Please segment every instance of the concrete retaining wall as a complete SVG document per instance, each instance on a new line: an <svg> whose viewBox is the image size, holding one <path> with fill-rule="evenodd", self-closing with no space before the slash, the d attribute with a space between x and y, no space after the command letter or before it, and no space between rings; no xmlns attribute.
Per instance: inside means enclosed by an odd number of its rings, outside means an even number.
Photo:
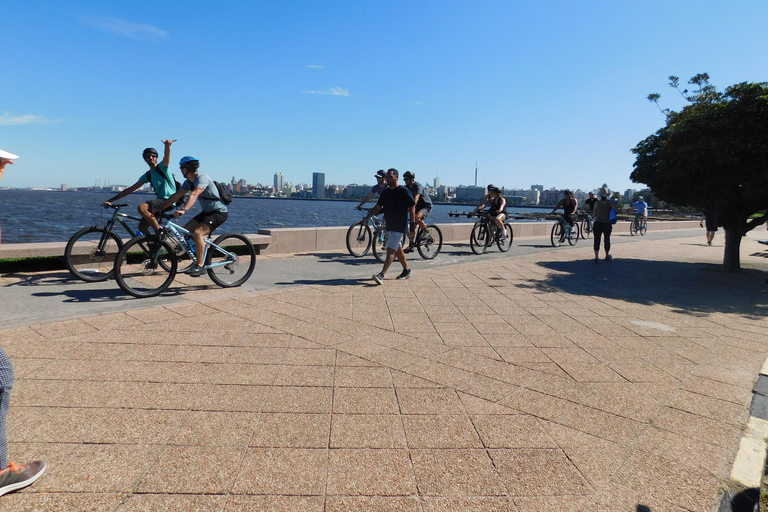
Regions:
<svg viewBox="0 0 768 512"><path fill-rule="evenodd" d="M259 254L304 253L335 250L346 251L346 235L348 227L295 228L262 229L256 234L246 234L255 245ZM62 256L67 242L49 242L47 243L17 244L1 244L0 249L0 260L20 258ZM512 222L515 240L525 238L547 238L550 234L552 222ZM445 243L468 243L473 223L439 224ZM649 219L649 231L691 229L699 227L699 221L657 221ZM614 233L629 233L629 222L621 221L614 226Z"/></svg>

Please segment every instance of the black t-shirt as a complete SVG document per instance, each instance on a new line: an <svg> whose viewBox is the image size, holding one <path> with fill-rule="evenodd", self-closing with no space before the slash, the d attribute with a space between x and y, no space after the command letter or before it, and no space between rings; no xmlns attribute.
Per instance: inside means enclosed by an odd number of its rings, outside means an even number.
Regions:
<svg viewBox="0 0 768 512"><path fill-rule="evenodd" d="M595 197L591 198L589 198L585 200L585 206L586 204L589 208L589 210L593 212L594 210L594 204L599 200Z"/></svg>
<svg viewBox="0 0 768 512"><path fill-rule="evenodd" d="M396 189L388 188L381 193L377 204L383 207L387 230L399 232L407 232L408 212L409 208L415 204L414 200L408 191L404 186L398 186Z"/></svg>

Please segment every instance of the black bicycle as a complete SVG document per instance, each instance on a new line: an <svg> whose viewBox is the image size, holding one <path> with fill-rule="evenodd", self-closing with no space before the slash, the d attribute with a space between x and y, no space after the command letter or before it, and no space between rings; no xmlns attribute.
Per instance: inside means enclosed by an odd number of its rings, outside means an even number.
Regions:
<svg viewBox="0 0 768 512"><path fill-rule="evenodd" d="M423 259L432 259L436 257L441 250L443 243L443 237L442 232L439 227L433 224L426 224L426 231L419 227L417 231L415 239L411 238L411 234L406 232L406 236L409 242L403 251L410 252L415 248ZM383 229L372 239L372 246L374 255L377 260L382 263L386 260L388 240L388 232Z"/></svg>
<svg viewBox="0 0 768 512"><path fill-rule="evenodd" d="M505 252L509 251L513 241L513 232L512 225L508 222L504 222L504 227L503 232L495 223L493 217L488 210L482 210L469 213L468 217L476 216L478 218L473 227L470 236L470 246L472 251L476 254L482 254L486 252L489 247L496 243L500 251Z"/></svg>
<svg viewBox="0 0 768 512"><path fill-rule="evenodd" d="M105 226L92 226L81 229L71 237L66 246L64 254L65 263L70 272L77 278L87 282L98 282L106 280L113 276L114 262L117 255L123 246L123 241L115 231L116 224L122 225L131 238L138 235L127 224L126 220L141 221L141 219L120 212L120 208L127 206L129 204L118 204L114 205L104 205L105 209L115 210Z"/></svg>

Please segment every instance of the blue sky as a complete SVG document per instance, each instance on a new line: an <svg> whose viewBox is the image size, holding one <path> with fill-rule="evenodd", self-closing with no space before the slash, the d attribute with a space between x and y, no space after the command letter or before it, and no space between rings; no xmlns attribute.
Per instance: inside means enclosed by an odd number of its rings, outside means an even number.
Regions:
<svg viewBox="0 0 768 512"><path fill-rule="evenodd" d="M234 177L271 184L274 172L283 172L286 182L311 183L312 172L325 172L327 184L372 183L375 170L390 167L416 172L417 181L430 182L436 175L446 185L473 185L476 161L479 183L522 188L536 183L549 187L592 189L606 182L615 190L643 187L631 183L632 147L664 124L664 116L644 98L651 92L662 93L661 106L679 110L684 101L666 83L672 73L683 80L704 71L719 88L742 81L768 81L768 1L744 0L726 5L708 0L578 1L341 1L309 2L264 0L226 3L166 0L121 2L4 0L0 42L4 78L0 84L0 148L22 156L5 174L2 186L88 186L97 181L131 185L146 168L140 156L144 146L161 147L160 138L175 138L171 167L179 176L177 160L188 153L201 159L201 170L222 181Z"/></svg>

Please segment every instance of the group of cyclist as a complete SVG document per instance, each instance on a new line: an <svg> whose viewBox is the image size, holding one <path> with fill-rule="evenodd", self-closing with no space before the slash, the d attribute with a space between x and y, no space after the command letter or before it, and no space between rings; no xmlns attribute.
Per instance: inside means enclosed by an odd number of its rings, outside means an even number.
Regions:
<svg viewBox="0 0 768 512"><path fill-rule="evenodd" d="M150 170L141 175L136 183L105 202L105 206L129 195L150 182L157 198L139 204L138 211L142 218L138 231L148 233L148 226L155 230L159 238L163 236L163 230L156 217L173 209L177 204L183 207L174 211L173 215L177 218L184 215L199 201L202 211L185 224L184 228L191 232L197 254L197 262L186 270L191 277L204 276L205 238L226 221L228 216L228 208L222 201L214 181L208 175L199 173L200 161L192 156L184 156L179 163L181 173L185 179L182 184L177 183L169 169L171 146L175 140L167 139L162 141L164 145L164 159L158 164L158 151L153 148L146 148L141 155Z"/></svg>

